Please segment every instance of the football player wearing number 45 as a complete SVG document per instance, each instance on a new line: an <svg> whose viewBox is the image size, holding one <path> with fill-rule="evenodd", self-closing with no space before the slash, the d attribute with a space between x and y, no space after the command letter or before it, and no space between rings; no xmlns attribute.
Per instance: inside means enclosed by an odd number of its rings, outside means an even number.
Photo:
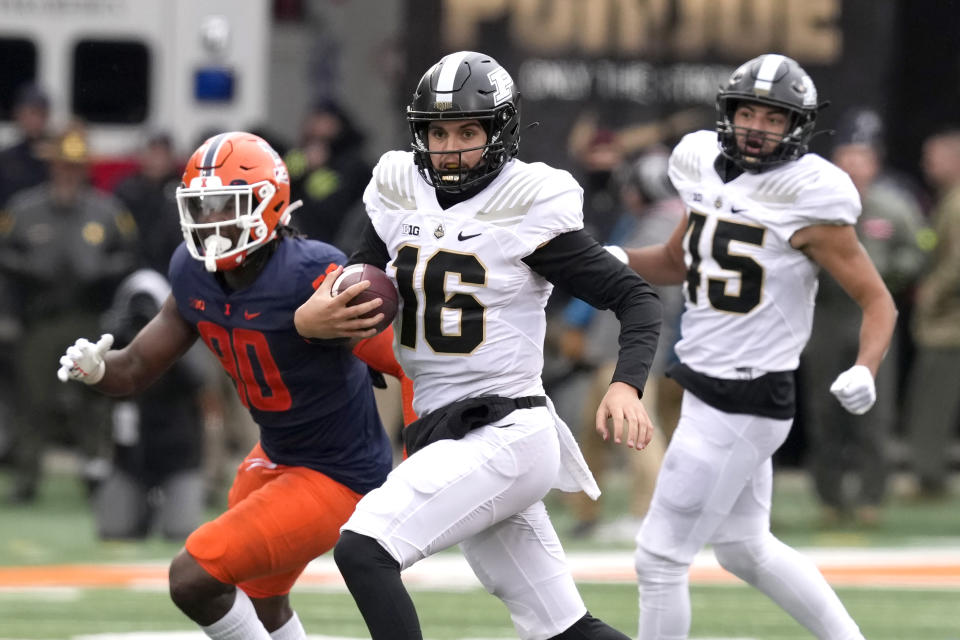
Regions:
<svg viewBox="0 0 960 640"><path fill-rule="evenodd" d="M582 190L569 174L540 163L529 164L516 159L520 137L520 97L508 72L487 55L462 51L444 57L423 75L407 112L413 152L387 152L379 161L364 197L369 220L360 247L350 260L380 266L397 283L402 306L395 322L398 357L414 384L415 409L421 418L403 430L408 455L381 487L366 495L345 527L333 554L374 640L409 640L423 638L416 612L401 580L401 571L427 556L458 544L481 582L507 605L519 636L525 640L566 639L624 640L628 637L591 616L577 590L541 498L552 488L600 494L574 440L546 397L541 381L546 303L554 283L594 305L614 310L621 322L620 357L608 391L597 412L596 428L606 438L611 417L613 440L641 450L652 436L652 427L640 399L659 334L660 306L653 289L582 230ZM354 320L357 329L344 328L328 310L336 302L321 290L297 311L296 324L304 335L327 338L365 336L377 320Z"/></svg>
<svg viewBox="0 0 960 640"><path fill-rule="evenodd" d="M710 542L721 565L767 595L819 639L853 640L864 636L815 566L770 533L773 452L785 441L795 413L794 372L811 329L818 268L825 268L861 307L859 348L856 362L838 376L830 389L845 409L859 415L869 410L876 398L873 378L889 345L897 314L892 298L853 229L861 204L851 179L832 163L807 151L819 105L813 82L794 60L770 53L744 63L720 89L717 100L717 130L690 133L673 149L668 174L686 204L687 214L666 244L626 251L630 266L655 284L685 284L685 306L677 352L679 363L668 373L685 388L681 419L666 452L651 505L639 532L636 562L641 595L640 640L686 639L690 625L688 568L696 553Z"/></svg>
<svg viewBox="0 0 960 640"><path fill-rule="evenodd" d="M392 447L379 420L367 366L353 355L349 341L306 341L294 330L294 311L347 256L328 244L302 238L286 225L293 207L285 164L264 139L242 132L229 132L209 138L189 159L177 197L185 243L174 252L169 271L172 292L158 313L123 350L109 350L111 339L107 334L95 345L81 338L61 358L60 378L82 381L111 396L131 395L147 387L200 337L235 381L238 394L260 427L260 440L239 468L229 495L228 511L194 531L170 566L170 594L175 604L211 638L224 640L257 639L292 640L305 638L304 630L289 603L288 592L309 561L332 548L341 528L364 493L381 484L392 467ZM355 346L354 351L374 367L398 377L403 375L392 353L392 329ZM367 284L358 284L344 291L337 304L345 304Z"/></svg>

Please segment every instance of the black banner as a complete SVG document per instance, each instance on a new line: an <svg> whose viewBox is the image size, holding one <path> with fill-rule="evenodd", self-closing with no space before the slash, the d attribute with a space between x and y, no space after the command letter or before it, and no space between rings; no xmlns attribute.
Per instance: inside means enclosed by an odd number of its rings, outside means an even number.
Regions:
<svg viewBox="0 0 960 640"><path fill-rule="evenodd" d="M523 122L540 122L539 128L524 132L520 158L530 161L542 160L571 169L570 148L603 130L617 136L628 151L658 141L671 144L689 130L714 127L714 100L719 85L741 63L762 53L775 52L795 58L811 75L822 100L830 100L833 106L822 114L819 128L829 128L847 107L870 105L886 117L889 106L891 58L896 55L895 18L897 3L871 0L411 0L407 6L407 67L402 104L424 71L444 54L463 49L481 51L494 57L511 73L523 96ZM814 150L825 153L830 142L823 136L815 141Z"/></svg>

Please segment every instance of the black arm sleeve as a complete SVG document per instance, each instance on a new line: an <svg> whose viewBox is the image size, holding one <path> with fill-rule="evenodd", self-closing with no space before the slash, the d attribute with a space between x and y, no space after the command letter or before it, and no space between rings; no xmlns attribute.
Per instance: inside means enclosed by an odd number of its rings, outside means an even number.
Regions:
<svg viewBox="0 0 960 640"><path fill-rule="evenodd" d="M656 351L661 321L661 308L658 295L651 285L606 250L585 231L579 230L562 234L543 245L524 259L525 263L560 289L587 302L596 308L613 310L620 322L619 355L612 381L624 382L636 388L641 395Z"/></svg>
<svg viewBox="0 0 960 640"><path fill-rule="evenodd" d="M362 263L374 265L383 270L389 260L389 253L385 244L376 232L368 217L362 231L360 240L356 250L350 255L347 265Z"/></svg>

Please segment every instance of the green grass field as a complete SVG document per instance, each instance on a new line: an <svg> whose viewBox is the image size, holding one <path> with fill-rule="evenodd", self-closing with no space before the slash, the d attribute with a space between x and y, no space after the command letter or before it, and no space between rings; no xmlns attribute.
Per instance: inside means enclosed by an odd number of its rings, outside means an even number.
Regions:
<svg viewBox="0 0 960 640"><path fill-rule="evenodd" d="M130 640L169 637L175 632L196 632L196 628L172 606L163 588L122 589L112 588L56 588L24 590L0 585L0 639L68 639L86 635L151 632L155 635L127 636ZM98 563L167 562L180 546L156 539L140 543L103 543L96 539L88 506L79 484L64 476L48 480L41 502L29 507L0 507L0 567ZM911 547L960 548L960 498L938 503L920 503L894 495L882 526L872 530L844 529L821 530L816 527L816 506L805 483L794 474L778 475L773 517L776 534L792 545L808 548L820 546L868 548ZM960 640L960 589L868 588L838 588L839 594L870 640ZM693 638L808 639L805 631L760 594L743 585L693 585ZM515 638L506 610L499 601L478 589L444 591L417 590L413 594L428 639ZM363 624L349 596L343 591L295 589L292 600L311 636L365 638ZM631 635L636 633L637 613L637 588L631 583L581 583L582 591L590 611ZM547 501L559 532L564 533L573 525L560 495L552 494ZM615 478L607 483L605 510L614 516L626 502L623 489ZM599 551L598 543L587 540L565 540L570 553ZM602 547L630 548L627 542ZM104 636L103 640L121 640L122 636ZM196 634L183 634L180 638L201 638Z"/></svg>
<svg viewBox="0 0 960 640"><path fill-rule="evenodd" d="M0 629L5 638L42 639L73 637L79 635L153 631L188 631L196 629L166 600L164 593L102 589L67 595L0 594ZM960 614L957 610L958 594L954 591L840 589L839 593L869 640L947 640L960 638ZM701 587L693 587L693 638L754 638L758 640L803 640L810 635L760 595L747 587ZM468 638L515 638L504 607L496 599L481 591L446 593L419 590L413 594L427 638L437 640ZM309 634L363 638L365 629L349 595L339 593L299 593L292 599ZM583 584L582 592L592 612L627 633L635 634L637 622L636 590L628 585Z"/></svg>

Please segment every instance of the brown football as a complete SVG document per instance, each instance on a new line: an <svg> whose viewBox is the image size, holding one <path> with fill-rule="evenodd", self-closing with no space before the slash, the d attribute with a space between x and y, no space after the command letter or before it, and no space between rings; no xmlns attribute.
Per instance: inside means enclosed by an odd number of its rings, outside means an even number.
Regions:
<svg viewBox="0 0 960 640"><path fill-rule="evenodd" d="M333 284L331 290L331 295L335 296L356 283L363 281L370 281L370 286L351 300L348 307L378 298L383 301L380 307L361 317L372 317L379 313L383 313L384 317L375 327L379 333L392 323L398 308L398 293L396 287L384 271L374 265L366 264L355 264L346 267Z"/></svg>

